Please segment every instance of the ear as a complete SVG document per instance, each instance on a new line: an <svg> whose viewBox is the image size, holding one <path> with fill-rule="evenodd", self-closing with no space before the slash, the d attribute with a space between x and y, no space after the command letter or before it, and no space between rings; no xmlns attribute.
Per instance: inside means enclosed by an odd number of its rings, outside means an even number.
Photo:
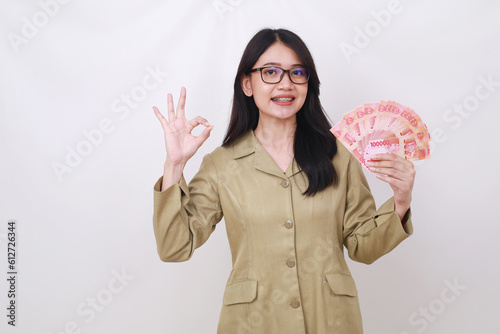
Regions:
<svg viewBox="0 0 500 334"><path fill-rule="evenodd" d="M241 79L241 86L243 91L246 96L251 97L253 94L252 86L251 82L250 77L249 75L243 75Z"/></svg>

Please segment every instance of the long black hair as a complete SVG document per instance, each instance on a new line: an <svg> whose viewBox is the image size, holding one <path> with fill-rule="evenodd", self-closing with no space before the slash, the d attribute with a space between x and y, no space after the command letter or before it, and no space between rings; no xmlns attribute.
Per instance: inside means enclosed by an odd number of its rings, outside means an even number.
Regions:
<svg viewBox="0 0 500 334"><path fill-rule="evenodd" d="M331 126L329 121L319 100L319 89L320 83L313 59L306 45L298 35L286 29L262 29L249 42L244 52L235 77L233 103L230 121L222 146L227 148L246 132L257 127L259 118L259 111L252 97L247 97L244 93L241 85L241 81L244 75L248 75L260 56L274 43L280 42L293 50L309 73L308 89L306 98L303 106L296 115L297 126L295 131L294 148L294 156L296 161L305 173L309 182L308 188L304 191L305 195L312 196L323 190L330 185L338 183L338 177L331 160L337 152L336 140L329 130Z"/></svg>

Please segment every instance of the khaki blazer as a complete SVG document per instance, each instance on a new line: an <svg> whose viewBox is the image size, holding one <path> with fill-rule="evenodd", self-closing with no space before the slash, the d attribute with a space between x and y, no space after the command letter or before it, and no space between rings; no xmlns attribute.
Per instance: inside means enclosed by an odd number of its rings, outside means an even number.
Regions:
<svg viewBox="0 0 500 334"><path fill-rule="evenodd" d="M255 334L312 334L335 333L355 334L362 333L362 322L355 283L344 259L344 245L353 260L369 264L389 252L412 233L411 216L403 227L398 215L394 210L394 199L389 199L377 211L360 163L339 143L338 152L332 160L339 177L338 187L332 186L311 198L301 194L307 187L307 179L294 159L284 174L250 130L230 148L219 147L204 157L200 169L188 186L183 177L179 183L161 191L161 177L154 187L154 229L159 255L162 261L177 262L189 260L196 249L206 242L220 220L224 217L232 256L232 269L225 289L217 333L230 334L250 333Z"/></svg>

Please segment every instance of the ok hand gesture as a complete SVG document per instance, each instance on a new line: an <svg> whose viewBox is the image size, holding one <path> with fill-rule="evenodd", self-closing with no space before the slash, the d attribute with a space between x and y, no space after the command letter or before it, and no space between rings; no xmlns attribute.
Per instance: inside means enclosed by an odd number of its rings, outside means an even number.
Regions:
<svg viewBox="0 0 500 334"><path fill-rule="evenodd" d="M175 166L181 166L181 171L187 161L191 158L203 143L209 136L213 126L209 124L205 118L198 116L190 120L185 119L186 88L182 87L176 111L174 111L174 106L172 94L168 93L168 121L154 105L153 109L162 126L164 131L167 156L166 165ZM191 131L199 125L202 125L206 127L199 136L192 136Z"/></svg>

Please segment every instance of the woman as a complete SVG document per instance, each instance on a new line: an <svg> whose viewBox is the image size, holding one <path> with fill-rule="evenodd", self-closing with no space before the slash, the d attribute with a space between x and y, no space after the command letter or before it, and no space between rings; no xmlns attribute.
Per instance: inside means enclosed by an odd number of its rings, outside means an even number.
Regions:
<svg viewBox="0 0 500 334"><path fill-rule="evenodd" d="M368 264L390 251L411 234L410 207L414 171L412 163L392 154L377 155L369 164L371 170L392 187L395 195L377 210L359 162L329 133L330 126L319 101L319 81L313 60L306 46L298 36L287 30L264 29L254 36L244 51L235 80L232 115L223 145L204 157L199 171L187 186L182 174L185 164L209 136L212 126L202 117L186 120L184 109L187 92L183 89L175 112L172 95L168 94L168 122L154 106L156 114L164 128L167 152L163 176L155 185L154 229L160 258L164 261L178 262L188 260L196 249L206 241L224 215L232 256L232 270L226 285L217 333L363 333L356 287L344 259L343 246L347 248L350 258ZM192 129L199 125L206 127L198 137L190 135Z"/></svg>

